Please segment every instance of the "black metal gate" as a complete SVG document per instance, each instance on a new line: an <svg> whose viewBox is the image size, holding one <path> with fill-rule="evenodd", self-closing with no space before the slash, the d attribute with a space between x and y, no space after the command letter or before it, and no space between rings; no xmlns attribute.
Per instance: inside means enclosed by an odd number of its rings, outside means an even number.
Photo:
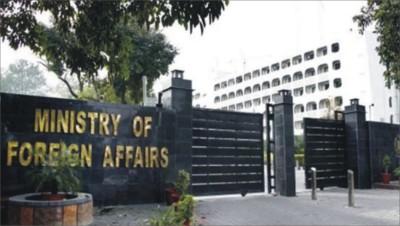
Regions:
<svg viewBox="0 0 400 226"><path fill-rule="evenodd" d="M347 182L346 179L346 163L345 138L345 134L344 130L345 126L344 121L318 119L304 118L304 134L305 156L305 170L306 188L311 188L311 173L310 171L311 167L315 167L317 171L317 186L322 190L324 187L333 186L345 187Z"/></svg>
<svg viewBox="0 0 400 226"><path fill-rule="evenodd" d="M239 193L256 192L264 192L264 175L263 152L263 126L262 122L263 118L263 114L256 114L222 111L203 109L193 109L193 152L192 181L193 195L200 195L231 194Z"/></svg>

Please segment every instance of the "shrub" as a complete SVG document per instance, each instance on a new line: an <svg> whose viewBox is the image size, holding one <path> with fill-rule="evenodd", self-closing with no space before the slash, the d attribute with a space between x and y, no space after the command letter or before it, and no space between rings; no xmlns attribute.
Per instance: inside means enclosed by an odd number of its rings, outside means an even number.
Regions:
<svg viewBox="0 0 400 226"><path fill-rule="evenodd" d="M180 170L178 176L178 177L174 183L174 186L177 191L181 194L186 194L189 186L190 184L190 174L184 170Z"/></svg>
<svg viewBox="0 0 400 226"><path fill-rule="evenodd" d="M391 159L389 155L385 154L382 161L382 164L385 170L386 175L387 174L390 166L391 166Z"/></svg>
<svg viewBox="0 0 400 226"><path fill-rule="evenodd" d="M61 191L75 193L79 191L80 187L80 179L76 167L79 163L79 160L77 154L70 151L62 141L60 141L60 153L56 156L49 157L47 154L44 154L44 162L39 166L34 168L30 171L27 174L31 181L35 187L36 191L40 191L38 190L41 189L45 191L49 191L53 194L56 194ZM43 153L43 149L39 149L34 153Z"/></svg>
<svg viewBox="0 0 400 226"><path fill-rule="evenodd" d="M150 221L150 225L155 226L176 226L183 225L185 221L193 222L193 214L194 208L197 202L193 197L194 196L190 195L185 194L187 195L182 195L176 206L172 206L164 213L159 212L160 217L156 218L158 217L153 216Z"/></svg>

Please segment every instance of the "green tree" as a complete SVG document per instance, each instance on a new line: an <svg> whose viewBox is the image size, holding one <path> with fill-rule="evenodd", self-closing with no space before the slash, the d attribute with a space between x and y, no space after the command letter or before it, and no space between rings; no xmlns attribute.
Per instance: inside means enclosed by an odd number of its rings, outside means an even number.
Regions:
<svg viewBox="0 0 400 226"><path fill-rule="evenodd" d="M374 30L373 32L377 34L377 38L379 45L376 49L380 58L380 62L386 67L386 71L384 73L386 84L389 88L392 83L398 87L400 84L400 24L400 0L367 0L367 6L361 8L361 14L354 16L352 21L357 22L361 34L363 34L366 28L374 23Z"/></svg>
<svg viewBox="0 0 400 226"><path fill-rule="evenodd" d="M119 103L139 103L142 98L142 88L141 77L145 75L148 77L148 88L152 87L153 83L159 76L168 72L168 67L172 62L178 51L172 45L168 43L164 35L158 32L141 28L136 23L132 22L125 24L121 24L115 32L115 36L109 38L109 43L101 54L106 60L105 65L107 72L107 77L101 79L90 72L86 73L79 71L71 74L65 67L66 63L64 59L59 58L59 49L60 43L69 42L69 40L65 40L52 28L47 31L53 33L53 38L45 45L43 50L46 58L42 63L48 70L53 72L62 82L66 84L72 96L76 98L99 100L100 95L106 96L105 100L108 102ZM85 53L80 51L74 58L77 64L85 61L84 57ZM76 90L70 83L72 80L71 75L74 75L74 79L78 81L78 89ZM72 34L70 40L74 40L77 38Z"/></svg>
<svg viewBox="0 0 400 226"><path fill-rule="evenodd" d="M295 136L294 137L294 141L295 151L297 154L301 154L304 153L304 136L302 135L297 135Z"/></svg>
<svg viewBox="0 0 400 226"><path fill-rule="evenodd" d="M91 84L98 95L96 80L100 68L108 67L108 81L114 88L115 94L120 97L121 102L127 102L125 95L133 96L126 88L125 82L133 82L140 74L146 72L141 68L142 58L136 59L136 65L130 66L132 53L136 51L132 44L135 39L130 36L133 22L139 27L153 28L158 29L160 25L165 26L170 26L176 22L192 32L193 28L199 26L202 32L207 23L211 23L218 19L228 2L227 0L203 1L93 1L86 0L66 1L56 1L40 0L34 1L16 0L0 1L0 34L3 40L7 39L11 47L16 49L22 46L27 46L35 53L45 58L48 62L48 66L60 78L65 78L64 73L74 74L79 83L79 90L83 91L85 84ZM49 12L54 19L52 27L47 27L39 23L34 14ZM73 97L78 97L77 93L73 93ZM164 70L159 68L159 74Z"/></svg>
<svg viewBox="0 0 400 226"><path fill-rule="evenodd" d="M25 94L36 95L44 95L47 89L45 77L39 69L38 66L28 62L28 61L20 59L13 64L9 65L8 70L4 73L4 77L1 77L0 84L2 93L3 92L18 94L22 94L27 95Z"/></svg>

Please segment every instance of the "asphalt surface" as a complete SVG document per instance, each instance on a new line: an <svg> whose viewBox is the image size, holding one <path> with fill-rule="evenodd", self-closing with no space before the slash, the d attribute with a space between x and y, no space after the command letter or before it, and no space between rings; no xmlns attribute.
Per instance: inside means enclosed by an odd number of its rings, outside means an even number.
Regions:
<svg viewBox="0 0 400 226"><path fill-rule="evenodd" d="M317 200L311 200L311 190L305 188L305 177L304 170L296 170L296 197L287 197L270 195L265 193L257 194L249 194L244 197L240 195L200 197L198 206L195 211L197 216L197 221L199 225L400 225L400 190L371 189L365 190L355 189L355 207L348 207L348 190L341 188L325 188L323 191L317 190Z"/></svg>
<svg viewBox="0 0 400 226"><path fill-rule="evenodd" d="M347 189L339 188L325 188L323 191L317 190L317 200L311 200L311 191L304 187L304 170L296 170L296 190L297 192L295 197L287 197L270 195L266 193L248 194L244 197L239 194L235 195L223 196L195 197L199 202L195 209L196 221L196 225L400 225L400 190L371 189L365 190L355 189L355 207L348 207L348 193ZM93 225L149 225L149 221L152 216L160 216L160 212L165 211L168 207L163 204L148 204L144 205L139 205L112 207L108 212L101 208L95 208L94 219Z"/></svg>
<svg viewBox="0 0 400 226"><path fill-rule="evenodd" d="M242 197L239 195L220 198L213 198L209 197L200 199L196 211L197 218L200 225L400 225L399 204L399 190L393 190L376 189L368 190L355 190L355 207L348 207L348 198L347 189L337 188L327 188L322 191L318 191L317 196L317 200L311 200L311 191L298 192L296 197L290 197L274 196L263 194L255 194Z"/></svg>

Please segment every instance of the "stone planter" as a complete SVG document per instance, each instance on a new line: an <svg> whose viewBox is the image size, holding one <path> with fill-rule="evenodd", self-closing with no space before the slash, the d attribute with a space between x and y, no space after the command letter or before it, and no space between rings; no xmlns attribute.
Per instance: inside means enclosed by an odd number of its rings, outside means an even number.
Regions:
<svg viewBox="0 0 400 226"><path fill-rule="evenodd" d="M40 196L40 193L30 193L11 197L10 198L8 204L8 224L11 225L90 225L93 221L93 202L92 195L84 193L78 193L77 197L60 201L46 201L30 200L31 197Z"/></svg>

